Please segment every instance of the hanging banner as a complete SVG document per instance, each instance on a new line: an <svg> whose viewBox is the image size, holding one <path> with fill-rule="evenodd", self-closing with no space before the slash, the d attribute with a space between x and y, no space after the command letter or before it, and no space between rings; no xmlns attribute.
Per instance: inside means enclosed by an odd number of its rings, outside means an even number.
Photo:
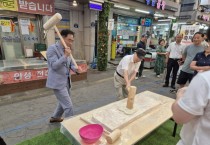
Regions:
<svg viewBox="0 0 210 145"><path fill-rule="evenodd" d="M192 39L194 34L199 31L199 25L194 25L196 26L192 25L182 25L180 33L183 34L183 38L182 43L186 45L188 45L192 44Z"/></svg>
<svg viewBox="0 0 210 145"><path fill-rule="evenodd" d="M165 10L166 5L166 1L164 0L146 0L146 4L149 5L150 5L157 8L158 9Z"/></svg>
<svg viewBox="0 0 210 145"><path fill-rule="evenodd" d="M17 0L0 0L0 10L7 10L14 11L18 11L18 9Z"/></svg>
<svg viewBox="0 0 210 145"><path fill-rule="evenodd" d="M172 30L174 30L174 31L178 29L178 23L173 23Z"/></svg>
<svg viewBox="0 0 210 145"><path fill-rule="evenodd" d="M18 11L20 12L29 13L36 14L49 15L53 15L54 13L54 0L18 0Z"/></svg>
<svg viewBox="0 0 210 145"><path fill-rule="evenodd" d="M108 24L108 30L113 30L114 28L114 19L109 19Z"/></svg>

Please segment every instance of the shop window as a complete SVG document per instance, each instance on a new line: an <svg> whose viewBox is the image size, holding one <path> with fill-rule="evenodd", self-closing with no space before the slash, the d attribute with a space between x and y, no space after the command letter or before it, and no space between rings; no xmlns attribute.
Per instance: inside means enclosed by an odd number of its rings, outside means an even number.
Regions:
<svg viewBox="0 0 210 145"><path fill-rule="evenodd" d="M32 57L34 56L33 51L34 53L34 44L40 42L39 34L38 23L36 18L27 18L12 16L1 16L0 19L0 44L1 48L0 55L0 59L10 60L15 59L23 59L26 57Z"/></svg>
<svg viewBox="0 0 210 145"><path fill-rule="evenodd" d="M36 19L34 18L29 18L31 19L25 18L20 18L20 21L19 19L21 26L20 28L21 30L23 42L23 47L25 55L25 57L33 57L33 52L35 51L34 47L34 43L35 44L40 42L39 37L38 23Z"/></svg>
<svg viewBox="0 0 210 145"><path fill-rule="evenodd" d="M118 43L118 44L122 44L125 48L125 46L129 47L131 46L135 46L136 41L137 37L138 28L139 24L139 19L127 17L122 16L118 16L117 18L117 22L115 22L115 29L112 34L113 35L118 35L113 37L117 38L116 39Z"/></svg>
<svg viewBox="0 0 210 145"><path fill-rule="evenodd" d="M21 39L19 31L19 25L17 17L9 16L11 17L0 17L0 21L1 25L0 29L1 47L2 58L8 60L15 59L19 59L24 58L23 49L22 51L21 43Z"/></svg>

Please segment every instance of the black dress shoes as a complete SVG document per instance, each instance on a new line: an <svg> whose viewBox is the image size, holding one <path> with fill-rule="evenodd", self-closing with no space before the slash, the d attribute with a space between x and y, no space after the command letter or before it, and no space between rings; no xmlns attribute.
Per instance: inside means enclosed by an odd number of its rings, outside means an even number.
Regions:
<svg viewBox="0 0 210 145"><path fill-rule="evenodd" d="M61 122L65 119L61 118L55 118L51 117L49 121L51 123L56 123Z"/></svg>
<svg viewBox="0 0 210 145"><path fill-rule="evenodd" d="M168 84L164 84L163 87L168 87Z"/></svg>
<svg viewBox="0 0 210 145"><path fill-rule="evenodd" d="M171 85L172 90L173 89L176 89L174 85Z"/></svg>

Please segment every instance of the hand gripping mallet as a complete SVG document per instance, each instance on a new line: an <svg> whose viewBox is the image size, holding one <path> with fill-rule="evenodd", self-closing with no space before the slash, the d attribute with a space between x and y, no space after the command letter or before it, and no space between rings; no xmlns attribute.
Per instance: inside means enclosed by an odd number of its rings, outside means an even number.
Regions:
<svg viewBox="0 0 210 145"><path fill-rule="evenodd" d="M60 39L61 43L63 44L64 48L67 48L67 46L57 27L56 26L56 25L62 18L61 14L57 13L53 15L43 26L44 29L47 30L48 30L53 27L55 30ZM70 57L72 61L76 68L77 70L78 68L78 66L75 61L71 53L70 56Z"/></svg>

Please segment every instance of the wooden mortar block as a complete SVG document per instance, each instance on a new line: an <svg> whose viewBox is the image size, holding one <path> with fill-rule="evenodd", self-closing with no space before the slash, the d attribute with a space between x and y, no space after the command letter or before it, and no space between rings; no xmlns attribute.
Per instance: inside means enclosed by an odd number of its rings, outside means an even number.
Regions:
<svg viewBox="0 0 210 145"><path fill-rule="evenodd" d="M137 88L134 86L130 86L129 89L127 101L127 106L125 106L129 109L133 109L134 100L136 93Z"/></svg>
<svg viewBox="0 0 210 145"><path fill-rule="evenodd" d="M115 142L121 135L121 131L118 129L114 130L113 132L106 136L106 139L109 144L111 144Z"/></svg>

